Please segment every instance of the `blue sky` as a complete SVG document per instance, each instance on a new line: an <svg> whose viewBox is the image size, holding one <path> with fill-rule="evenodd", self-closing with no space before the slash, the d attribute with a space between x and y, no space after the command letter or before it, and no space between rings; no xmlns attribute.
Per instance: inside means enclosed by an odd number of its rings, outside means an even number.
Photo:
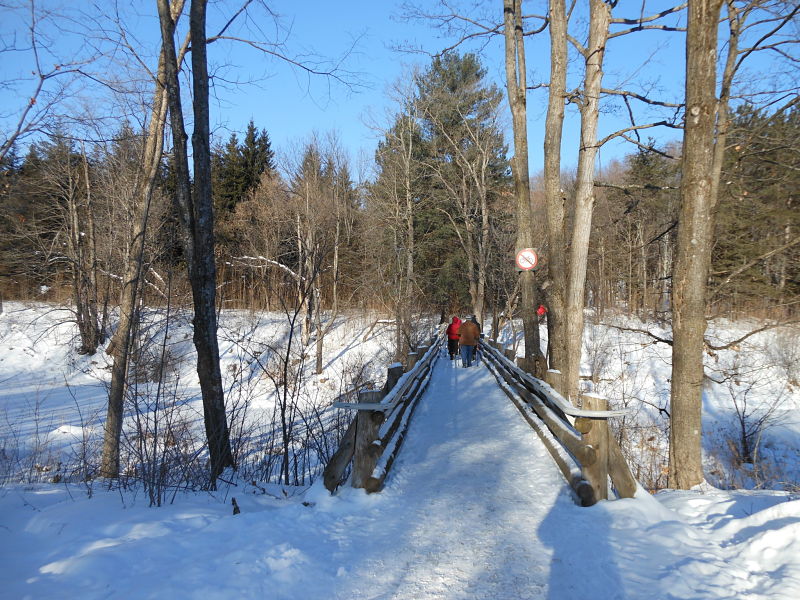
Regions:
<svg viewBox="0 0 800 600"><path fill-rule="evenodd" d="M325 77L311 76L242 42L222 41L209 46L209 59L217 81L212 106L212 126L218 138L225 139L231 131L243 131L251 117L259 128L266 128L278 152L290 152L313 132L323 135L334 130L356 164L360 154L371 158L379 135L373 126L387 123L386 112L393 109L386 90L415 64L425 66L430 60L425 54L397 52L396 45L412 45L435 53L452 42L452 38L442 37L429 24L402 20L402 0L305 1L275 0L268 3L269 8L280 15L279 28L259 7L231 33L238 36L283 41L281 51L298 58L325 57L334 60L347 54L341 66L358 85L349 87ZM134 43L145 49L144 54L152 65L159 41L154 2L141 0L137 2L118 2L118 11L135 36ZM62 22L50 29L54 62L62 54L78 54L83 28L98 29L75 11L91 11L89 4L40 0L39 7L52 7L71 15L75 22L65 28ZM672 100L680 94L682 66L682 35L669 36L671 50L652 56L650 70L656 69L648 85L661 85ZM633 75L642 78L638 63L650 56L645 51L626 49L627 40L609 47L607 80L611 83ZM545 91L531 91L529 98L531 168L534 173L540 169L543 125L546 105ZM528 39L529 85L546 79L548 72L548 37L543 35ZM502 39L498 36L483 49L483 59L490 78L503 86ZM577 154L578 116L573 110L568 115L565 130L564 166L574 165ZM230 15L235 2L211 3L209 10L209 35ZM25 33L19 14L2 8L6 18L0 28L5 38ZM23 102L25 85L13 91L0 89L0 98L6 115ZM22 52L13 60L0 60L0 80L5 81L24 71ZM602 150L600 160L609 160L633 149L612 143ZM608 113L601 123L601 134L619 126L619 115ZM109 1L103 18L110 19L113 5ZM542 2L529 2L525 4L535 11ZM649 36L648 45L667 36ZM118 58L105 56L108 65ZM498 18L502 3L496 0ZM678 137L676 132L667 132L667 136ZM655 7L666 3L650 2Z"/></svg>
<svg viewBox="0 0 800 600"><path fill-rule="evenodd" d="M310 76L285 62L250 48L246 43L224 40L209 46L209 58L216 82L212 107L212 128L223 142L232 131L242 132L252 117L258 127L267 130L278 153L289 153L315 132L324 135L334 130L356 166L360 155L370 160L380 134L371 125L385 125L393 107L386 90L415 64L425 66L429 61L427 55L397 52L396 45L415 45L433 53L451 44L453 38L441 37L429 24L402 20L402 0L351 0L336 2L317 0L271 0L268 8L281 15L278 26L258 7L230 33L242 37L283 42L280 51L299 59L313 59L314 55L334 60L347 54L340 67L358 84L352 88L325 77ZM604 87L621 87L658 96L662 100L681 103L683 94L683 34L679 33L647 32L612 40L607 47ZM98 12L87 3L70 3L57 0L40 0L39 7L56 8L71 15L75 19L65 27L63 22L50 28L53 62L62 54L77 55L82 41L108 43L91 39L99 28L76 11ZM153 65L159 42L154 0L117 1L118 10L135 37L134 43L145 49L145 58ZM529 92L529 140L532 174L541 170L546 93L543 89ZM549 72L549 37L545 34L527 38L529 86L546 80ZM21 82L15 87L0 87L0 123L5 128L15 110L22 106L30 83ZM579 117L573 105L568 107L562 160L565 168L573 167L577 158ZM482 57L490 78L502 86L504 77L502 40L499 36L483 48ZM601 117L599 136L604 136L628 124L627 111L620 105L607 104ZM0 59L0 83L25 74L25 53L16 53L10 61L8 52ZM3 7L0 28L4 41L24 33L20 14ZM238 2L212 2L209 9L209 34L213 34ZM635 150L631 144L612 142L600 149L600 166ZM652 136L662 142L680 139L678 130L652 129L642 133L643 141ZM662 0L648 0L645 14L651 14L671 4ZM111 22L113 3L102 4L104 23ZM481 4L485 10L501 12L501 0ZM543 2L525 2L526 12L541 11ZM104 53L105 66L125 57ZM664 118L640 112L636 119ZM614 14L620 16L628 2L621 2ZM99 104L97 97L88 97L83 104ZM630 5L636 17L642 1ZM438 4L430 0L419 3L432 8ZM579 13L575 23L580 27L583 17ZM573 62L573 74L581 72Z"/></svg>
<svg viewBox="0 0 800 600"><path fill-rule="evenodd" d="M224 126L234 130L242 130L250 118L267 130L278 150L289 150L313 131L320 133L335 130L355 160L361 151L371 156L379 135L371 125L386 123L385 113L394 108L387 96L387 89L415 64L425 66L431 60L425 55L397 51L396 46L412 45L434 53L453 41L424 23L406 21L401 18L402 8L400 1L296 2L282 0L271 4L292 27L286 46L291 50L315 49L318 54L336 57L347 51L355 41L353 51L344 64L344 68L357 73L361 86L352 89L319 77L309 77L275 60L264 61L264 56L232 49L240 59L246 56L251 72L265 71L270 77L245 93L238 92L226 97L218 113ZM622 81L635 75L647 77L646 84L671 100L682 100L683 35L643 34L636 43L621 38L609 48L607 76L609 83ZM529 94L529 128L531 171L540 171L542 160L542 138L546 106L546 91L540 90ZM528 40L529 85L546 80L549 74L549 39L545 34ZM481 51L490 78L502 87L504 75L502 40L499 36ZM569 108L565 128L564 165L568 168L576 162L579 118L575 110ZM630 144L610 143L600 153L601 163L634 151ZM625 115L607 112L601 122L601 136L622 126ZM669 130L650 134L665 140L679 138L679 132ZM652 50L642 50L643 38ZM647 70L639 63L650 60ZM498 17L502 3L496 0ZM650 2L655 6L666 4Z"/></svg>

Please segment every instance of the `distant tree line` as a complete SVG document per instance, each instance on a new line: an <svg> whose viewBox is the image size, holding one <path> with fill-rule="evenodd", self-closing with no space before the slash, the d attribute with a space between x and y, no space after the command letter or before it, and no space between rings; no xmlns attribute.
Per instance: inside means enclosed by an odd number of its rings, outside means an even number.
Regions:
<svg viewBox="0 0 800 600"><path fill-rule="evenodd" d="M220 301L223 306L275 309L301 298L309 320L319 311L355 307L375 308L401 318L398 340L409 338L409 320L418 309L497 315L516 303L513 266L514 212L506 146L498 123L499 91L486 81L484 69L474 55L447 54L418 74L376 151L373 180L355 184L347 156L334 137L310 139L300 148L297 164L278 169L268 133L251 121L245 130L212 147L212 179ZM123 233L134 218L131 196L144 136L126 123L104 143L81 143L64 130L30 145L22 156L8 154L2 166L0 253L3 297L70 299L81 334L80 351L93 353L108 334L110 308L115 305L127 251ZM710 284L712 311L725 316L792 314L800 289L797 199L800 121L797 108L779 116L744 104L733 113L729 147L724 166ZM599 310L622 307L645 317L667 318L678 203L680 145L661 148L652 143L600 172L590 257L595 268L587 274L587 303ZM178 290L183 259L172 202L173 178L168 157L162 161L157 186L159 197L147 244L147 299L151 303L163 302L164 271L174 270ZM298 281L315 279L308 294L298 293ZM533 210L543 211L539 189L533 188Z"/></svg>

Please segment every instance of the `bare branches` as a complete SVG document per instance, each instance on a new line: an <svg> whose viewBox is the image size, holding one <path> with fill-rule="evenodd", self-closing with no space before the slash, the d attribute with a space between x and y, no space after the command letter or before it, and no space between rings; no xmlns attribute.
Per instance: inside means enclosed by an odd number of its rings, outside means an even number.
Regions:
<svg viewBox="0 0 800 600"><path fill-rule="evenodd" d="M673 342L672 340L667 338L663 338L654 334L650 331L644 329L638 328L631 328L608 324L608 327L616 330L635 333L639 333L648 337L652 339L656 343L663 343L672 346Z"/></svg>
<svg viewBox="0 0 800 600"><path fill-rule="evenodd" d="M638 19L612 19L610 24L615 25L621 24L624 25L634 25L634 27L609 34L609 38L613 38L644 30L657 30L671 32L685 31L685 28L658 24L651 24L645 25L645 23L652 23L667 16L681 12L689 3L684 3L665 10L660 13L647 17L641 17Z"/></svg>
<svg viewBox="0 0 800 600"><path fill-rule="evenodd" d="M650 148L649 146L642 146L638 140L633 140L629 137L626 134L632 131L638 131L655 127L668 127L680 129L680 127L668 121L661 121L642 125L634 125L612 133L601 139L597 143L598 148L614 138L621 137L641 147ZM664 156L668 156L665 153Z"/></svg>
<svg viewBox="0 0 800 600"><path fill-rule="evenodd" d="M792 22L794 18L800 11L800 4L798 4L787 14L782 18L777 18L777 24L770 30L764 33L753 45L748 48L743 48L736 64L735 70L738 70L743 62L754 52L758 50L771 49L777 49L780 42L766 46L762 45L768 40L772 39L783 27ZM798 40L790 40L791 43L796 44ZM796 57L791 57L791 60L796 61Z"/></svg>
<svg viewBox="0 0 800 600"><path fill-rule="evenodd" d="M614 95L621 96L625 98L632 98L651 105L671 108L682 109L685 105L682 103L674 103L663 101L655 100L644 95L628 90L619 90L606 88L602 88L602 93L608 95Z"/></svg>
<svg viewBox="0 0 800 600"><path fill-rule="evenodd" d="M358 87L360 84L354 72L343 70L343 64L347 57L351 55L357 45L358 40L354 41L344 56L334 62L326 61L320 61L314 62L291 57L286 53L273 48L271 43L232 36L219 35L210 38L209 42L224 40L235 41L246 45L262 53L278 59L311 75L318 75L328 77L351 88Z"/></svg>
<svg viewBox="0 0 800 600"><path fill-rule="evenodd" d="M614 189L628 193L632 190L663 191L680 189L675 186L661 186L653 184L647 184L639 185L635 184L623 185L619 185L605 182L595 181L593 186L598 187Z"/></svg>
<svg viewBox="0 0 800 600"><path fill-rule="evenodd" d="M705 346L712 351L717 351L726 350L734 347L751 337L759 333L781 327L798 323L798 320L786 321L769 323L748 332L742 336L727 343L719 346L709 343L707 339L705 341Z"/></svg>
<svg viewBox="0 0 800 600"><path fill-rule="evenodd" d="M504 26L502 20L497 20L493 3L488 12L476 17L477 5L473 5L468 8L459 6L451 0L438 0L438 10L412 3L404 3L403 8L403 18L410 21L418 21L427 23L443 32L444 36L455 40L450 44L434 53L424 52L417 48L401 48L406 51L428 54L437 57L473 42L479 42L484 48L491 38L503 35ZM538 34L545 30L548 24L547 15L529 14L521 16L522 22L536 21L541 23L536 27L522 32L525 37Z"/></svg>
<svg viewBox="0 0 800 600"><path fill-rule="evenodd" d="M64 61L52 54L52 42L45 31L51 28L58 30L66 17L51 11L39 11L32 0L3 7L10 13L15 10L26 15L20 17L26 24L25 38L27 43L23 46L17 46L15 32L12 40L1 39L0 56L13 53L14 59L3 58L7 65L19 65L20 75L0 84L10 92L15 92L23 104L17 108L0 114L4 118L8 118L12 124L7 132L2 132L0 139L0 160L4 159L16 142L20 141L30 135L50 128L59 117L56 113L56 107L74 94L73 88L78 80L81 68L95 60L98 55L85 52L83 47L73 51L74 60Z"/></svg>

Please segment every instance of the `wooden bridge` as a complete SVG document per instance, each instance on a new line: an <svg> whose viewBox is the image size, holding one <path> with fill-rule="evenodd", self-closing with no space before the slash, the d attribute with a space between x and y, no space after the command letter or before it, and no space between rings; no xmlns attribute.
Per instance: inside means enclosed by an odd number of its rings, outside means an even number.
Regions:
<svg viewBox="0 0 800 600"><path fill-rule="evenodd" d="M538 436L574 493L575 500L582 506L590 506L603 499L633 497L638 486L607 423L610 419L624 415L624 411L607 410L607 399L593 394L581 395L581 408L575 407L555 390L561 373L549 370L547 377L550 383L535 378L515 364L512 350L504 351L494 340L480 340L481 359L497 380L498 384ZM357 403L336 403L337 408L353 410L355 415L338 448L324 471L325 487L333 493L349 475L350 486L379 493L400 451L416 408L427 387L439 359L446 355L444 334L440 333L408 356L406 370L398 363L388 368L387 379L383 389L360 392Z"/></svg>

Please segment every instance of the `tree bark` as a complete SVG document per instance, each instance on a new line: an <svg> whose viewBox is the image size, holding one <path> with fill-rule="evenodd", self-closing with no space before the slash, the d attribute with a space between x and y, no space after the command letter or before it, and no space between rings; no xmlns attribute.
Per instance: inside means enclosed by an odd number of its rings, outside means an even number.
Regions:
<svg viewBox="0 0 800 600"><path fill-rule="evenodd" d="M514 156L512 160L512 170L516 202L517 235L516 242L517 249L533 247L532 214L528 160L527 116L526 95L526 67L524 41L522 26L522 0L504 0L505 65L508 97L511 109L514 140ZM521 294L521 311L523 322L525 345L525 358L531 362L541 353L540 340L536 310L538 306L535 277L533 271L523 271L518 274Z"/></svg>
<svg viewBox="0 0 800 600"><path fill-rule="evenodd" d="M173 39L175 23L170 14L167 0L158 0L165 65L165 79L172 131L176 180L176 199L181 225L194 306L194 343L197 354L197 367L203 403L205 426L209 449L211 486L215 486L216 479L226 467L234 466L225 411L217 336L216 307L216 271L214 259L213 215L211 191L207 57L206 52L206 0L193 0L190 9L190 34L192 42L192 68L194 128L192 139L194 174L194 190L189 177L187 137L185 132L178 76L178 63Z"/></svg>
<svg viewBox="0 0 800 600"><path fill-rule="evenodd" d="M547 211L547 232L549 251L547 256L549 285L547 289L549 362L552 369L562 370L566 362L565 307L567 272L565 232L565 196L561 186L561 152L566 90L567 50L567 21L564 0L549 0L550 62L550 82L544 140L544 186Z"/></svg>
<svg viewBox="0 0 800 600"><path fill-rule="evenodd" d="M597 149L597 129L602 79L602 69L611 15L611 6L603 0L590 0L589 42L585 52L585 71L581 109L581 132L575 198L575 206L569 258L565 313L566 319L564 331L566 348L566 360L561 369L568 399L577 400L584 321L584 301L588 252L594 203L594 178Z"/></svg>
<svg viewBox="0 0 800 600"><path fill-rule="evenodd" d="M669 486L680 489L688 489L704 481L701 450L702 412L703 353L707 280L713 239L713 209L715 202L713 195L714 138L716 113L716 66L717 32L722 0L696 0L689 3L686 49L686 111L682 163L681 201L677 239L676 258L673 269L672 288L673 338Z"/></svg>

